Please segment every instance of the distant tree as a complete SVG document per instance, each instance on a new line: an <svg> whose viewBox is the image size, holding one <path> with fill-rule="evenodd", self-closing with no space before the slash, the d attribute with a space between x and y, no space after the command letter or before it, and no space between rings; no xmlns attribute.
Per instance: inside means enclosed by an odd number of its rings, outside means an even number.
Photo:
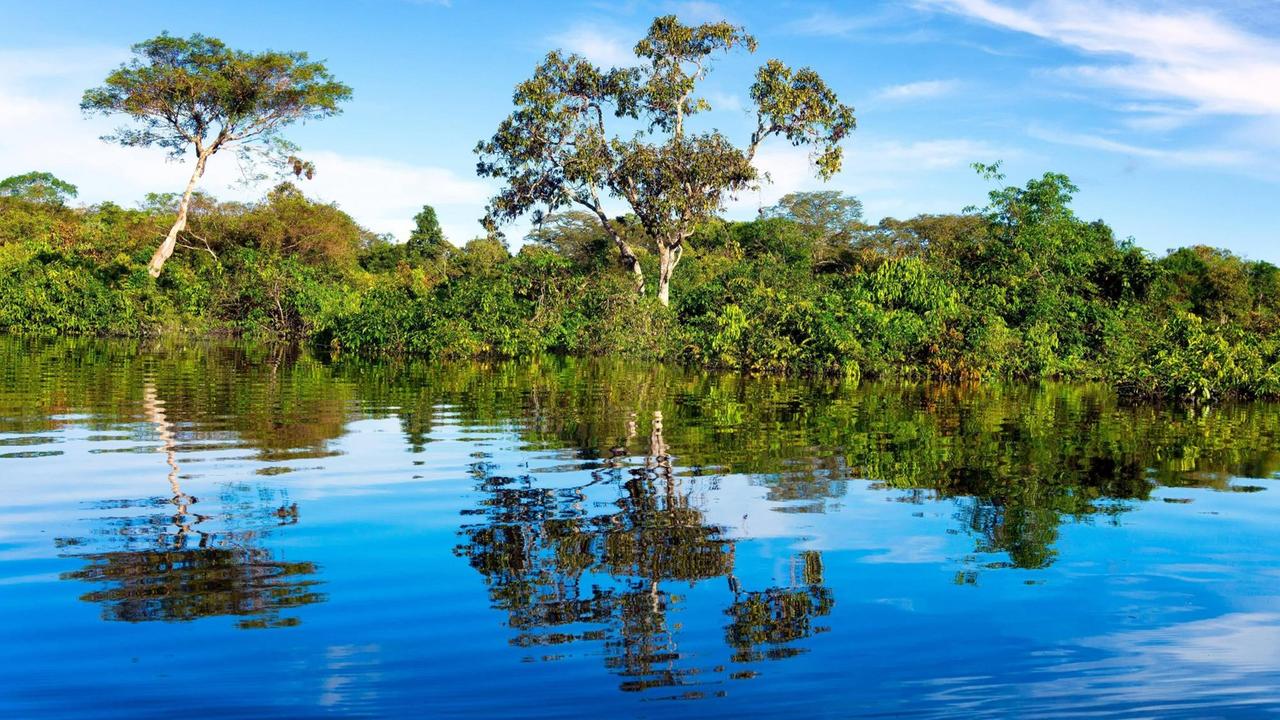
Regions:
<svg viewBox="0 0 1280 720"><path fill-rule="evenodd" d="M415 226L407 242L407 249L410 255L425 258L437 258L447 249L447 241L439 224L436 213L433 207L425 204L422 209L414 218Z"/></svg>
<svg viewBox="0 0 1280 720"><path fill-rule="evenodd" d="M351 267L356 261L364 240L363 231L353 219L334 204L315 202L307 198L296 185L285 181L272 189L262 202L256 203L243 215L241 232L250 243L273 254L297 257L306 262L331 267Z"/></svg>
<svg viewBox="0 0 1280 720"><path fill-rule="evenodd" d="M269 51L256 54L227 48L220 40L196 34L184 39L163 34L133 46L134 58L108 75L103 86L85 91L80 107L87 113L128 115L137 125L122 128L102 139L126 146L162 146L175 158L194 152L195 166L179 205L176 220L148 265L151 276L158 276L186 226L190 197L211 156L223 149L234 148L245 162L260 158L300 176L310 177L315 169L296 155L296 147L281 137L283 128L297 121L327 117L340 113L339 104L351 97L351 88L333 79L324 64L309 61L306 53Z"/></svg>
<svg viewBox="0 0 1280 720"><path fill-rule="evenodd" d="M601 227L598 218L591 212L580 210L568 210L556 213L535 228L526 236L526 240L548 248L579 266L590 266L596 264L604 256L612 242L609 236Z"/></svg>
<svg viewBox="0 0 1280 720"><path fill-rule="evenodd" d="M500 179L504 184L487 208L486 223L491 225L512 220L533 209L536 224L549 212L575 203L593 213L617 247L623 263L634 275L638 289L644 290L644 274L635 251L605 210L606 195L620 198L630 206L656 248L659 259L658 298L667 304L671 276L695 227L719 213L729 196L756 186L761 176L752 163L759 145L770 136L782 136L795 145L815 144L814 162L820 176L827 179L842 167L841 142L856 125L852 108L838 102L835 94L812 69L792 70L776 59L759 68L749 94L756 108L756 127L745 149L736 146L717 130L694 132L685 126L687 117L710 108L708 101L695 95L696 85L708 75L713 55L742 47L754 52L757 41L742 28L723 22L688 27L670 15L655 19L645 37L634 48L639 65L601 70L579 55L553 51L514 92L515 111L501 123L494 137L478 144L478 175ZM618 117L622 127L613 135L606 128L606 116Z"/></svg>
<svg viewBox="0 0 1280 720"><path fill-rule="evenodd" d="M502 237L498 235L491 234L487 236L474 238L462 248L460 255L464 272L485 275L490 274L504 262L510 258L510 253Z"/></svg>
<svg viewBox="0 0 1280 720"><path fill-rule="evenodd" d="M782 218L795 223L812 238L814 267L821 270L843 268L854 264L852 242L857 232L864 227L862 221L862 204L857 198L846 195L839 191L791 192L780 199L777 204L762 210L762 215L767 218Z"/></svg>
<svg viewBox="0 0 1280 720"><path fill-rule="evenodd" d="M77 187L58 178L51 173L34 171L19 175L9 177L0 182L0 196L13 197L36 203L61 206L79 193Z"/></svg>
<svg viewBox="0 0 1280 720"><path fill-rule="evenodd" d="M1255 299L1251 292L1251 264L1227 250L1198 245L1172 251L1160 261L1164 276L1162 294L1166 303L1220 324L1245 320L1255 307Z"/></svg>
<svg viewBox="0 0 1280 720"><path fill-rule="evenodd" d="M861 200L838 191L792 192L784 196L774 205L763 210L762 214L767 217L781 217L793 221L825 238L850 234L861 225L863 210Z"/></svg>
<svg viewBox="0 0 1280 720"><path fill-rule="evenodd" d="M394 235L367 232L362 234L360 250L358 260L361 267L370 272L389 272L395 270L400 263L406 259L405 245L396 241Z"/></svg>

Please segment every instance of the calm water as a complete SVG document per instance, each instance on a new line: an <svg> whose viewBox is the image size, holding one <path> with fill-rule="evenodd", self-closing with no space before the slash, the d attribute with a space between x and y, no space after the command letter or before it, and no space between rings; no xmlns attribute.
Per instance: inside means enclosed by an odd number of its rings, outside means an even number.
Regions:
<svg viewBox="0 0 1280 720"><path fill-rule="evenodd" d="M825 716L1255 716L1280 710L1280 405L1256 404L1187 411L1123 405L1100 389L1060 386L971 389L834 384L684 373L661 367L566 361L499 365L325 362L288 348L83 341L23 342L0 337L0 717Z"/></svg>

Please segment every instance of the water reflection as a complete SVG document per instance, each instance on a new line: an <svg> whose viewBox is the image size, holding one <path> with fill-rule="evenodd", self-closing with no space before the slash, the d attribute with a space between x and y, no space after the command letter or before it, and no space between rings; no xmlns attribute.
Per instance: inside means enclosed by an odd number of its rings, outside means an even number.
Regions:
<svg viewBox="0 0 1280 720"><path fill-rule="evenodd" d="M143 392L143 415L160 441L168 471L169 496L110 502L100 509L132 513L98 516L88 538L58 538L57 545L86 564L80 569L64 573L61 578L92 583L102 588L85 594L80 599L103 605L102 618L115 621L186 621L215 616L236 616L241 629L297 625L298 618L281 614L286 610L321 601L314 563L280 561L261 542L273 527L298 523L299 507L279 491L239 484L226 487L213 510L181 489L177 430L151 380L145 381Z"/></svg>
<svg viewBox="0 0 1280 720"><path fill-rule="evenodd" d="M280 346L73 341L31 342L0 338L0 575L25 593L48 575L44 599L66 598L115 642L173 632L164 622L222 618L199 628L229 647L302 647L282 675L320 672L305 662L357 647L372 658L337 678L351 693L316 693L348 714L397 715L388 694L482 697L471 686L492 675L547 696L605 688L611 701L764 693L790 678L818 699L839 693L829 674L857 675L884 714L908 711L910 701L953 709L1033 692L1062 704L1158 702L1163 691L1119 692L1116 680L1137 684L1132 667L1187 685L1212 676L1260 688L1267 652L1238 650L1241 640L1269 641L1280 625L1267 600L1280 594L1267 563L1280 556L1265 534L1270 492L1280 467L1280 405L1261 403L1192 409L1125 405L1100 387L1054 385L966 388L736 377L603 361L444 364L331 359ZM992 675L979 681L951 666L957 654ZM1200 684L1197 708L1217 707L1221 690ZM78 597L97 606L102 618L151 626L103 625ZM225 635L234 626L288 629ZM1037 616L1017 626L1021 606Z"/></svg>
<svg viewBox="0 0 1280 720"><path fill-rule="evenodd" d="M724 529L708 523L673 468L661 412L654 412L643 459L630 468L624 460L636 435L636 420L628 418L625 443L611 447L607 461L590 475L593 489L611 488L611 503L593 502L582 486L551 490L538 487L534 477L495 477L486 462L475 463L472 470L484 495L478 507L464 512L463 541L455 550L484 576L494 608L507 613L512 645L541 648L542 658L557 658L545 648L579 642L602 642L605 666L622 678L619 688L630 691L686 685L724 667L700 667L699 658L684 655L671 611L680 600L671 585L728 578L725 612L734 618L726 631L727 642L745 659L759 657L754 648L764 644L782 646L810 635L809 615L825 614L831 605L830 592L821 586L820 558L805 556L807 590L795 594L778 588L757 592L743 591L734 575L735 543L724 536ZM810 594L822 599L817 605L795 601ZM780 646L770 650L770 657L786 654ZM601 504L609 510L593 512Z"/></svg>

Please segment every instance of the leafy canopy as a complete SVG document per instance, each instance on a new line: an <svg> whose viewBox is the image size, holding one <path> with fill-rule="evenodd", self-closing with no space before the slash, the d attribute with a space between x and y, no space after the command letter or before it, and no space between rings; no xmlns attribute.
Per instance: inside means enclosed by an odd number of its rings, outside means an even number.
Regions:
<svg viewBox="0 0 1280 720"><path fill-rule="evenodd" d="M436 212L432 206L424 205L422 209L414 218L415 226L407 242L407 248L410 253L427 258L437 257L447 249L444 235L438 220Z"/></svg>
<svg viewBox="0 0 1280 720"><path fill-rule="evenodd" d="M103 138L127 146L161 146L177 158L193 147L198 155L208 156L227 146L236 146L246 160L255 155L268 157L298 174L309 174L313 168L289 154L295 149L278 135L283 128L295 122L327 117L340 113L340 103L351 98L351 88L335 80L322 63L310 61L305 52L249 52L231 49L219 40L196 33L188 38L173 37L166 33L133 46L134 59L109 74L102 86L85 91L80 107L88 114L124 114L135 122Z"/></svg>
<svg viewBox="0 0 1280 720"><path fill-rule="evenodd" d="M855 126L852 108L839 103L833 91L810 69L793 70L773 59L758 70L750 95L756 106L757 126L746 146L741 148L718 130L691 131L686 125L688 117L711 108L706 99L696 95L697 84L708 75L714 56L741 47L754 52L757 41L742 28L723 22L686 27L673 16L655 18L646 36L633 48L641 63L632 67L600 69L580 55L551 51L529 79L516 86L513 110L491 138L477 145L479 175L500 179L505 185L489 202L487 223L508 222L531 210L536 224L561 207L578 205L591 210L627 254L614 222L603 212L606 195L624 199L659 250L679 249L696 227L722 209L728 195L755 187L761 176L751 162L759 144L770 136L782 136L796 145L813 145L817 173L826 179L839 170L842 158L840 143Z"/></svg>
<svg viewBox="0 0 1280 720"><path fill-rule="evenodd" d="M821 239L825 240L838 238L847 241L854 232L862 227L863 207L861 201L840 191L807 191L790 193L784 196L773 206L764 209L762 213L765 217L777 217L791 220Z"/></svg>
<svg viewBox="0 0 1280 720"><path fill-rule="evenodd" d="M62 206L68 200L77 196L79 190L76 186L66 182L47 172L32 171L21 175L9 177L0 182L0 196L17 198L36 203Z"/></svg>

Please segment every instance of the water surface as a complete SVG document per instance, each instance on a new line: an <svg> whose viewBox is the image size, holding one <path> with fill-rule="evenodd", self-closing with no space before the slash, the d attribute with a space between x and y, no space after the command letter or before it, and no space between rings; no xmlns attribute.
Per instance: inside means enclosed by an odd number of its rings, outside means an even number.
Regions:
<svg viewBox="0 0 1280 720"><path fill-rule="evenodd" d="M1277 537L1280 406L1262 403L1190 409L1124 405L1103 389L1077 386L954 388L746 378L598 361L450 365L318 359L298 349L273 346L0 338L0 717L441 717L1002 716L1251 717L1280 710L1280 542Z"/></svg>

